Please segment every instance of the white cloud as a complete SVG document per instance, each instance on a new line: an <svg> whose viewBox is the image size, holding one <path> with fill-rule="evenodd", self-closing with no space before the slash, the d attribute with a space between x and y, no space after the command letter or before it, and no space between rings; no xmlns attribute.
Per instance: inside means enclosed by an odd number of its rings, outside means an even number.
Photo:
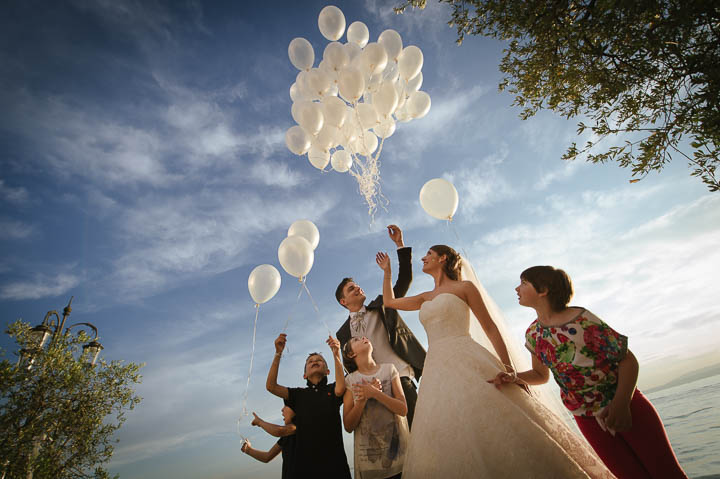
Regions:
<svg viewBox="0 0 720 479"><path fill-rule="evenodd" d="M4 180L0 179L0 199L13 203L18 204L23 204L29 201L29 195L27 189L23 187L12 187L6 184Z"/></svg>
<svg viewBox="0 0 720 479"><path fill-rule="evenodd" d="M507 146L503 145L498 151L479 160L468 159L461 164L474 166L461 168L444 174L446 179L455 185L461 199L461 207L459 211L471 221L475 220L478 210L491 204L515 195L514 186L508 181L500 171L500 167L505 161L509 153Z"/></svg>
<svg viewBox="0 0 720 479"><path fill-rule="evenodd" d="M28 238L35 232L35 228L31 225L20 221L0 219L0 239L5 240L14 240Z"/></svg>
<svg viewBox="0 0 720 479"><path fill-rule="evenodd" d="M274 161L268 160L257 162L250 167L249 175L251 179L264 185L273 186L278 186L284 188L289 188L297 186L309 180L306 176L298 171L298 169L291 169L286 163Z"/></svg>
<svg viewBox="0 0 720 479"><path fill-rule="evenodd" d="M549 264L565 269L572 277L576 292L573 304L586 306L630 338L633 350L642 361L653 360L667 354L686 356L708 350L720 327L719 321L689 321L698 315L708 318L720 316L715 291L707 284L720 266L720 253L714 245L720 244L720 199L709 195L645 218L644 222L636 226L628 218L637 216L635 209L662 197L663 187L639 188L631 186L612 191L590 192L576 196L552 196L539 210L538 222L518 224L487 233L472 246L472 257L480 260L478 270L490 273L487 277L491 289L501 291L500 301L519 334L533 314L516 305L513 290L521 271L535 264Z"/></svg>
<svg viewBox="0 0 720 479"><path fill-rule="evenodd" d="M237 267L251 258L250 248L261 235L273 230L284 230L294 221L308 216L308 211L313 211L313 218L318 219L331 209L336 200L328 196L308 198L268 197L242 192L213 192L207 196L179 197L158 202L140 200L136 208L126 210L119 222L120 234L130 240L130 246L114 260L115 270L109 279L113 289L120 288L127 294L144 297L184 279L190 275L217 273Z"/></svg>
<svg viewBox="0 0 720 479"><path fill-rule="evenodd" d="M45 297L62 295L76 286L80 283L80 277L71 274L61 273L54 276L50 276L43 274L36 274L32 280L24 281L19 281L4 285L0 289L0 298L5 299L16 300L37 299Z"/></svg>

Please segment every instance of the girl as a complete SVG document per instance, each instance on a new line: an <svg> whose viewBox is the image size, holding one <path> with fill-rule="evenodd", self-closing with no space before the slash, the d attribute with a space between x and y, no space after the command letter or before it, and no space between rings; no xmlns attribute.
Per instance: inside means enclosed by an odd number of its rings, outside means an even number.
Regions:
<svg viewBox="0 0 720 479"><path fill-rule="evenodd" d="M627 346L627 337L618 333L589 311L580 307L567 307L574 292L570 279L564 271L550 266L534 266L521 273L521 283L516 289L520 305L536 309L537 318L526 331L526 346L532 354L532 369L515 375L501 372L491 381L499 387L505 383L520 382L532 385L547 383L551 371L561 390L561 399L574 416L580 430L611 471L619 478L686 478L671 447L661 420L653 406L637 388L638 362Z"/></svg>
<svg viewBox="0 0 720 479"><path fill-rule="evenodd" d="M392 363L377 364L372 357L373 346L366 337L353 337L345 345L342 352L344 361L349 370L358 369L344 378L347 386L343 400L343 420L345 429L349 432L354 431L354 465L356 478L368 479L401 478L409 432L406 418L407 406L398 371Z"/></svg>

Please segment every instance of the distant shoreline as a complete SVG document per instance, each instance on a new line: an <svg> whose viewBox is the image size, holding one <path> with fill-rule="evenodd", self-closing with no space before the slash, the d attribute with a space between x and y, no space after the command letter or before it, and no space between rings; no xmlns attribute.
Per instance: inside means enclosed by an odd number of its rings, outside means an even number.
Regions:
<svg viewBox="0 0 720 479"><path fill-rule="evenodd" d="M686 375L677 378L664 384L647 390L643 390L644 393L649 394L673 387L678 386L716 375L720 375L720 363L719 363L694 371Z"/></svg>

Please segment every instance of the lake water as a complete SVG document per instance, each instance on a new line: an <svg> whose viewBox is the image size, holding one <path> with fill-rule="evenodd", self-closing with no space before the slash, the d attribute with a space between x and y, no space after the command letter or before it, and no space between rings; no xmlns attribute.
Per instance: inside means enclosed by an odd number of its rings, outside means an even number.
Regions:
<svg viewBox="0 0 720 479"><path fill-rule="evenodd" d="M683 468L690 478L713 476L720 478L720 374L682 385L657 391L647 395L660 414L675 452Z"/></svg>

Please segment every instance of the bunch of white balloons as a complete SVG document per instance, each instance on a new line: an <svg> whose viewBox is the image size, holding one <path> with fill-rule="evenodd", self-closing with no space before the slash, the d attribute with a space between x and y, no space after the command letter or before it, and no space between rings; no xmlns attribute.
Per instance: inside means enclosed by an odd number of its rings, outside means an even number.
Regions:
<svg viewBox="0 0 720 479"><path fill-rule="evenodd" d="M298 155L306 154L313 167L323 170L330 163L337 172L349 172L357 179L361 193L365 198L371 215L375 211L379 189L379 175L378 162L384 141L395 132L397 121L406 122L424 117L430 109L431 101L427 93L419 90L423 81L421 70L423 63L423 54L417 46L404 46L400 34L390 29L383 31L375 42L369 42L370 37L367 25L357 20L346 29L345 15L339 8L329 5L322 9L318 18L319 31L330 43L325 46L321 62L315 67L315 55L312 45L304 38L294 38L287 47L290 61L300 71L290 89L290 95L293 102L291 113L297 125L290 127L286 134L286 143L290 151ZM346 43L338 42L346 31Z"/></svg>
<svg viewBox="0 0 720 479"><path fill-rule="evenodd" d="M278 248L278 258L281 265L286 272L302 281L312 268L314 261L314 251L317 247L319 243L319 230L312 221L303 219L295 221L290 227L288 231L288 235L280 244Z"/></svg>

